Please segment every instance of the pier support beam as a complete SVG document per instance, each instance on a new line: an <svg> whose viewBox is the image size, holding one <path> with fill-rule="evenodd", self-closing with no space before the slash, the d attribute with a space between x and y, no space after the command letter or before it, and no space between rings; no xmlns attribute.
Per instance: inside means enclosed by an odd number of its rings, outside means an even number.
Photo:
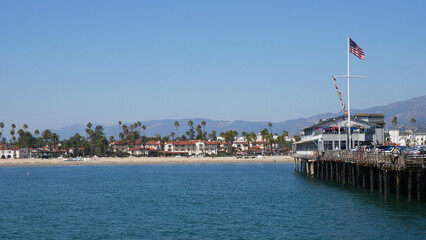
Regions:
<svg viewBox="0 0 426 240"><path fill-rule="evenodd" d="M306 161L306 172L309 177L311 174L311 170L310 172L311 168L310 170L310 165L309 161Z"/></svg>
<svg viewBox="0 0 426 240"><path fill-rule="evenodd" d="M410 203L412 203L412 173L413 172L409 171L408 176L408 203L412 204Z"/></svg>
<svg viewBox="0 0 426 240"><path fill-rule="evenodd" d="M397 171L396 174L396 196L397 202L400 202L400 171Z"/></svg>
<svg viewBox="0 0 426 240"><path fill-rule="evenodd" d="M373 192L374 192L374 168L372 167L370 167L370 191Z"/></svg>
<svg viewBox="0 0 426 240"><path fill-rule="evenodd" d="M319 173L318 161L317 161L315 162L314 163L314 169L315 167L314 175L317 179L319 176L318 171Z"/></svg>
<svg viewBox="0 0 426 240"><path fill-rule="evenodd" d="M296 164L297 162L295 157L294 159L294 171L296 172L297 171L296 168Z"/></svg>
<svg viewBox="0 0 426 240"><path fill-rule="evenodd" d="M366 170L363 166L360 170L361 170L362 180L362 185L365 190L366 186Z"/></svg>
<svg viewBox="0 0 426 240"><path fill-rule="evenodd" d="M417 172L417 179L416 183L417 187L417 201L420 202L421 202L422 198L422 194L421 181L421 172Z"/></svg>
<svg viewBox="0 0 426 240"><path fill-rule="evenodd" d="M335 171L336 175L335 173L336 178L336 182L339 183L340 183L340 177L339 179L340 172L339 163L337 162L335 162Z"/></svg>
<svg viewBox="0 0 426 240"><path fill-rule="evenodd" d="M299 167L298 158L295 159L296 172L299 172Z"/></svg>
<svg viewBox="0 0 426 240"><path fill-rule="evenodd" d="M326 180L330 179L329 178L329 163L327 160L325 163L325 170Z"/></svg>
<svg viewBox="0 0 426 240"><path fill-rule="evenodd" d="M352 168L352 186L355 187L356 187L356 179L355 170L356 166L353 164L351 164Z"/></svg>
<svg viewBox="0 0 426 240"><path fill-rule="evenodd" d="M388 179L389 181L388 171L386 170L383 171L384 185L384 197L385 201L388 201L389 199L389 183Z"/></svg>
<svg viewBox="0 0 426 240"><path fill-rule="evenodd" d="M343 161L343 164L342 171L343 169L342 174L343 174L342 178L342 182L345 187L346 183L346 165Z"/></svg>
<svg viewBox="0 0 426 240"><path fill-rule="evenodd" d="M383 170L379 169L379 194L382 195L383 195L383 182L382 184L383 180L382 171Z"/></svg>
<svg viewBox="0 0 426 240"><path fill-rule="evenodd" d="M330 180L333 181L334 181L334 175L333 166L334 162L330 162Z"/></svg>

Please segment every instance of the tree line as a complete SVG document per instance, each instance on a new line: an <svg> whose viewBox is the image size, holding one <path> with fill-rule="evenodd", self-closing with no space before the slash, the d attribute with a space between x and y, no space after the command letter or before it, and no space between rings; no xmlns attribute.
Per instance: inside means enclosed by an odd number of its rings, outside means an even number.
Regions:
<svg viewBox="0 0 426 240"><path fill-rule="evenodd" d="M0 141L3 145L8 144L17 146L21 148L40 148L45 146L49 146L59 150L64 149L73 149L73 155L78 156L94 155L103 156L114 156L121 153L114 153L109 143L117 140L112 136L106 138L103 126L93 126L91 122L86 123L85 135L75 134L68 139L60 141L60 136L48 129L42 131L36 130L32 132L28 130L28 124L23 124L22 128L15 130L17 126L12 123L10 133L11 137L8 142L4 135L4 123L0 122ZM124 124L118 120L119 132L119 141L133 146L138 139L145 146L148 141L153 140L160 142L163 145L170 141L201 140L218 141L217 132L214 130L208 133L205 129L207 123L204 121L194 127L194 121L190 120L187 123L188 129L179 137L179 128L181 127L179 121L175 121L174 126L177 132L171 132L170 135L164 136L157 134L154 136L146 136L145 132L147 128L141 121L130 124ZM273 146L278 146L279 149L291 149L291 143L284 140L288 135L288 131L284 131L280 136L278 133L272 134L272 123L268 123L269 131L266 127L259 133L263 141L263 147L267 148L269 143L269 150L274 151ZM233 130L228 130L219 134L228 144L227 154L233 154L232 144L239 135L237 131ZM248 145L252 144L256 147L257 134L253 132L244 132L240 133L246 140Z"/></svg>

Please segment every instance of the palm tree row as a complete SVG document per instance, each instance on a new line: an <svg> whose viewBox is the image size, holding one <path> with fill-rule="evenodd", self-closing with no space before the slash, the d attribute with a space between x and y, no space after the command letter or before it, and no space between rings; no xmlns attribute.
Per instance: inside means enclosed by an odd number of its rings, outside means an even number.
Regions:
<svg viewBox="0 0 426 240"><path fill-rule="evenodd" d="M104 155L113 151L109 148L111 142L115 141L114 136L106 137L102 126L97 126L93 129L92 123L88 122L86 126L86 137L82 137L77 133L68 139L60 141L59 136L48 129L43 131L35 130L33 135L28 129L28 125L24 124L22 129L15 131L16 125L11 123L11 135L10 144L17 145L22 148L38 148L46 145L55 147L58 149L73 149L76 154L91 155ZM119 121L119 140L126 141L133 146L137 140L142 140L144 149L148 140L155 140L164 144L171 139L174 141L179 140L206 140L217 141L217 133L214 129L208 134L205 129L207 122L203 121L194 128L194 122L189 119L188 124L189 129L185 134L180 137L178 136L180 124L177 120L173 123L177 131L170 134L171 138L157 134L155 137L146 137L146 130L148 128L139 121L133 124L126 125ZM268 124L269 129L264 129L260 132L263 142L265 150L268 142L270 151L274 151L273 146L283 147L285 142L285 137L288 136L288 132L284 131L283 135L272 134L272 123ZM228 130L219 134L228 144L228 149L227 153L232 154L232 145L238 135L235 130ZM248 145L252 144L254 153L256 153L256 145L257 135L253 132L242 132L242 136L246 139ZM0 121L0 138L2 143L6 143L3 133L5 125ZM249 147L246 152L249 154ZM14 135L18 133L18 138Z"/></svg>

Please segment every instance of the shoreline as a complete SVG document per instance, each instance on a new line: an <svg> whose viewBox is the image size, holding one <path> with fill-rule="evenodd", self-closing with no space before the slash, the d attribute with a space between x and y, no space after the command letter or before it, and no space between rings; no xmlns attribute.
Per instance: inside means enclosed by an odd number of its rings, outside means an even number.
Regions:
<svg viewBox="0 0 426 240"><path fill-rule="evenodd" d="M291 156L263 156L262 158L246 159L238 159L235 157L188 157L190 158L182 157L150 157L118 158L111 158L105 157L83 161L63 161L65 160L60 158L46 159L0 159L0 167L32 166L74 166L81 165L85 166L102 165L144 165L153 164L157 165L178 164L227 164L250 163L289 163L294 161Z"/></svg>

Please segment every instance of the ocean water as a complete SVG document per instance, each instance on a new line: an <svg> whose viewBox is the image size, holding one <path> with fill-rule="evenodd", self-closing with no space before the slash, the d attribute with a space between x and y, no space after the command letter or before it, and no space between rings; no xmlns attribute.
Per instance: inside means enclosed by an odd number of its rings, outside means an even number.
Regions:
<svg viewBox="0 0 426 240"><path fill-rule="evenodd" d="M0 167L0 239L289 239L426 239L426 203L409 205L404 197L400 203L393 201L385 203L379 194L360 189L346 188L323 180L313 179L294 172L292 164L243 164L193 165L86 166L34 167Z"/></svg>

